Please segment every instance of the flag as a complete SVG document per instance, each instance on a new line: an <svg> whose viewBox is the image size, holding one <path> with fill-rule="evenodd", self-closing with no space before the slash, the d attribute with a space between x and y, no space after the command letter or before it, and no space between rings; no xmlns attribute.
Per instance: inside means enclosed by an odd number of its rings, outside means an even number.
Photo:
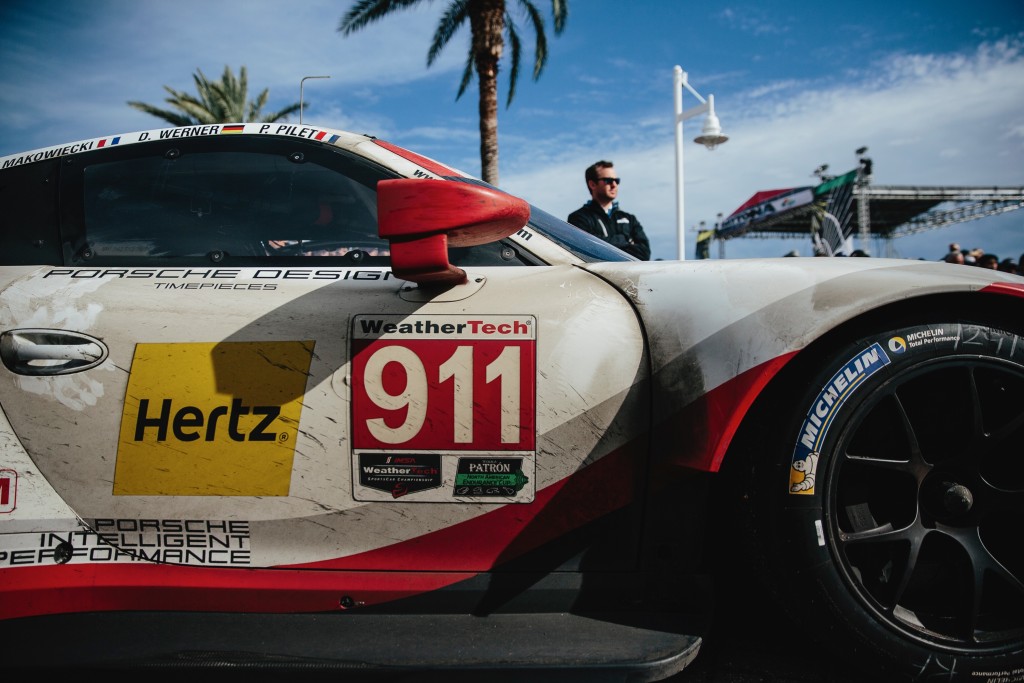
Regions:
<svg viewBox="0 0 1024 683"><path fill-rule="evenodd" d="M711 241L714 236L714 230L705 230L698 233L696 244L696 259L706 259L710 258L710 245Z"/></svg>

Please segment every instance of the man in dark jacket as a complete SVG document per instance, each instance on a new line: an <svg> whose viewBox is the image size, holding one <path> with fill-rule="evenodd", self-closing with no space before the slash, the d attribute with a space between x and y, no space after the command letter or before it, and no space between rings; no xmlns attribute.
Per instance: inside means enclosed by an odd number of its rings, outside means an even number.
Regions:
<svg viewBox="0 0 1024 683"><path fill-rule="evenodd" d="M567 219L569 223L601 238L620 249L642 260L650 260L650 243L640 223L634 215L620 210L617 199L618 190L621 179L617 178L612 161L601 160L591 165L585 170L585 180L592 198L579 209L571 213Z"/></svg>

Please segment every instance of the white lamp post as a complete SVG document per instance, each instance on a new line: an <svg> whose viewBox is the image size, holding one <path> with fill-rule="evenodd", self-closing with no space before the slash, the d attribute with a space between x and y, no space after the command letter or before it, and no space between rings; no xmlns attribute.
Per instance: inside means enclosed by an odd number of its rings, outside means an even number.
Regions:
<svg viewBox="0 0 1024 683"><path fill-rule="evenodd" d="M694 141L705 146L710 150L727 141L728 137L722 134L720 122L714 111L714 96L710 94L706 100L689 85L686 72L677 65L674 69L675 140L676 152L677 243L679 260L685 260L685 239L683 173L683 121L705 112L708 114L700 135ZM684 112L682 108L682 87L684 87L702 103Z"/></svg>
<svg viewBox="0 0 1024 683"><path fill-rule="evenodd" d="M304 76L300 81L300 117L299 124L301 125L303 122L303 108L304 84L305 80L312 79L328 79L332 76Z"/></svg>

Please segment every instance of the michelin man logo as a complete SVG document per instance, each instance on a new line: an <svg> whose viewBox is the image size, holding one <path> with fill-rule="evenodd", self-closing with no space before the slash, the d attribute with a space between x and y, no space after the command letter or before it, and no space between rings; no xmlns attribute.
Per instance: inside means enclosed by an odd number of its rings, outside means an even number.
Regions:
<svg viewBox="0 0 1024 683"><path fill-rule="evenodd" d="M802 480L791 484L790 492L810 491L814 488L816 469L819 457L816 452L812 452L804 459L795 460L791 466L794 471L803 475ZM795 477L791 473L791 482Z"/></svg>

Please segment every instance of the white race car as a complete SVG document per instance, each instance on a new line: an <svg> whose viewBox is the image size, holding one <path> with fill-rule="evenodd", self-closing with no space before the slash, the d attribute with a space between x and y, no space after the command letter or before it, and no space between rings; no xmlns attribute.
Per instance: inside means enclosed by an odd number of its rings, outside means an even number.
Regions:
<svg viewBox="0 0 1024 683"><path fill-rule="evenodd" d="M310 126L248 123L150 130L73 143L0 158L2 245L0 276L0 614L7 665L220 667L234 665L376 671L502 671L662 680L698 657L710 587L723 560L747 565L808 633L861 667L911 680L1024 681L1024 278L985 269L909 260L820 258L643 262L467 174L372 137Z"/></svg>

